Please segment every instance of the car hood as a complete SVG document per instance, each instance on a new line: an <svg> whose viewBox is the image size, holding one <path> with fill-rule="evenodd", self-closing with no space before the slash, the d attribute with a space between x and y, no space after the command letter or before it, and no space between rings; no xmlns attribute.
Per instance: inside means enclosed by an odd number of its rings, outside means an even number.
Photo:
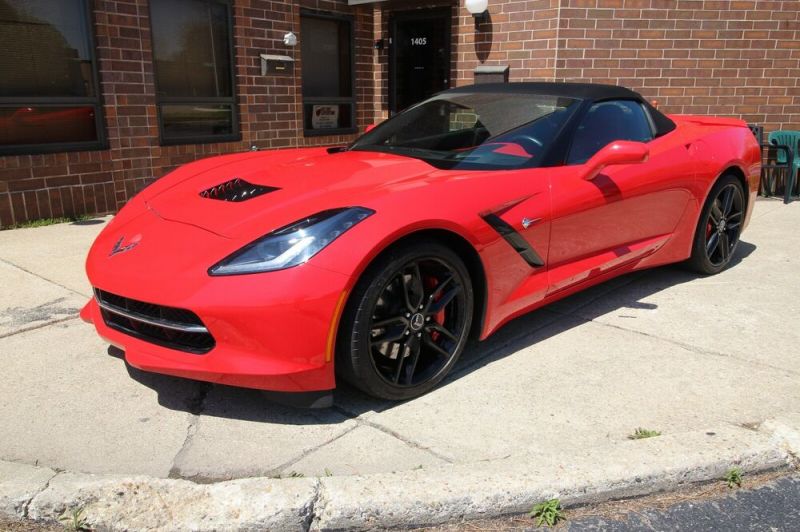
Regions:
<svg viewBox="0 0 800 532"><path fill-rule="evenodd" d="M329 154L325 149L310 150L294 150L288 161L282 152L265 152L253 157L240 157L222 165L204 165L196 172L176 177L175 183L144 199L148 208L164 219L189 224L228 238L261 235L302 218L327 209L352 206L370 207L375 198L397 190L426 185L432 180L445 179L454 173L436 169L421 160L379 152L349 151ZM213 189L236 180L273 189L244 201L228 201L213 193Z"/></svg>

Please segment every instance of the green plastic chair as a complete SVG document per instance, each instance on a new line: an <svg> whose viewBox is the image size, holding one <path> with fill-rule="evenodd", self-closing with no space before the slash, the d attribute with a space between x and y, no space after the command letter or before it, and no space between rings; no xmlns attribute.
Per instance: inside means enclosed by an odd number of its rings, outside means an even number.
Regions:
<svg viewBox="0 0 800 532"><path fill-rule="evenodd" d="M793 156L793 166L795 173L800 167L800 153L798 153L798 148L800 145L800 131L774 131L769 133L768 138L769 143L774 144L787 146L792 150ZM776 155L778 164L787 164L787 154L782 150L778 150Z"/></svg>
<svg viewBox="0 0 800 532"><path fill-rule="evenodd" d="M792 152L792 166L788 177L786 183L787 188L784 200L788 202L790 197L796 193L796 189L800 175L800 131L786 130L788 131L774 131L769 133L767 141L771 144L775 144L789 147ZM787 160L788 154L783 150L776 150L776 162L779 164L787 164Z"/></svg>

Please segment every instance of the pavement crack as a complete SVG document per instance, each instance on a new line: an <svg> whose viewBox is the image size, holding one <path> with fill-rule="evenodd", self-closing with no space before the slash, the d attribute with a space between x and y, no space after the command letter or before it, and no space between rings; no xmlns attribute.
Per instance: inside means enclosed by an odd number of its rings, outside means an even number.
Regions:
<svg viewBox="0 0 800 532"><path fill-rule="evenodd" d="M795 470L800 470L800 456L791 449L787 447L786 451L789 457L790 464Z"/></svg>
<svg viewBox="0 0 800 532"><path fill-rule="evenodd" d="M292 458L272 469L269 473L270 476L274 475L278 476L289 467L295 464L307 456L328 445L343 437L358 428L359 424L356 422L353 426L343 431L332 438L320 444L305 450L298 455Z"/></svg>
<svg viewBox="0 0 800 532"><path fill-rule="evenodd" d="M357 423L347 433L359 427L369 427L382 432L399 440L410 447L426 452L431 455L450 464L456 462L451 458L439 453L419 443L412 440L393 430L378 423L365 419L358 414L349 410L339 405L334 405L330 408ZM316 448L328 445L329 441ZM345 436L343 434L338 437Z"/></svg>
<svg viewBox="0 0 800 532"><path fill-rule="evenodd" d="M301 527L304 532L308 532L321 511L318 509L321 503L322 489L322 483L320 479L316 479L314 486L314 494L308 503L301 510L301 514L302 520Z"/></svg>
<svg viewBox="0 0 800 532"><path fill-rule="evenodd" d="M413 448L427 452L438 459L450 464L455 463L455 460L449 457L439 453L426 446L423 445L408 438L393 430L376 423L366 420L359 420L364 424L394 437L409 446Z"/></svg>
<svg viewBox="0 0 800 532"><path fill-rule="evenodd" d="M34 276L51 284L55 285L72 293L80 296L84 298L91 298L92 296L75 290L62 284L47 278L39 274L28 269L18 265L3 258L0 258L0 262L10 266L18 269L24 272Z"/></svg>
<svg viewBox="0 0 800 532"><path fill-rule="evenodd" d="M428 453L434 456L434 457L447 463L454 463L453 459L437 452L415 441L410 439L387 427L360 417L338 405L335 405L331 408L342 414L353 419L358 426L367 426L380 431L399 440L408 446Z"/></svg>
<svg viewBox="0 0 800 532"><path fill-rule="evenodd" d="M43 487L34 494L23 504L22 511L22 519L29 519L29 508L35 499L37 497L49 488L50 484L56 477L62 473L62 471L54 471L53 475L47 480Z"/></svg>
<svg viewBox="0 0 800 532"><path fill-rule="evenodd" d="M595 323L602 326L627 332L668 343L682 348L693 353L708 356L713 356L735 360L746 365L752 365L779 372L796 377L800 377L800 372L754 360L743 358L733 354L716 351L711 350L676 340L670 339L644 332L598 321L578 316L572 316L587 322Z"/></svg>
<svg viewBox="0 0 800 532"><path fill-rule="evenodd" d="M192 445L194 437L198 429L200 417L204 410L207 397L212 388L211 383L200 383L196 393L187 399L187 408L191 416L188 423L186 437L181 447L173 458L168 478L184 478L181 474L179 464L184 455L188 452Z"/></svg>
<svg viewBox="0 0 800 532"><path fill-rule="evenodd" d="M666 338L642 331L607 323L577 314L580 310L585 308L609 292L605 292L567 312L551 308L548 305L545 309L562 317L556 322L564 318L572 318L610 328L631 333L672 344L697 354L731 359L741 363L754 365L774 371L782 372L794 376L800 376L800 372L757 361L747 359L728 353L711 350L676 340ZM653 271L642 271L631 274L631 280L616 288L627 287L650 276Z"/></svg>

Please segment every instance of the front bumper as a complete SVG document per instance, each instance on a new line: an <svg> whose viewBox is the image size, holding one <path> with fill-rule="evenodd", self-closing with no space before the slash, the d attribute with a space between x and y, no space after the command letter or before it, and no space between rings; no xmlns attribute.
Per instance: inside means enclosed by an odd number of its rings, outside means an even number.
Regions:
<svg viewBox="0 0 800 532"><path fill-rule="evenodd" d="M99 275L103 279L91 279L95 287L125 297L154 304L186 309L196 313L215 340L214 347L204 353L192 353L160 345L112 328L105 322L97 300L93 299L81 310L81 317L95 326L100 336L124 351L126 360L131 366L146 371L235 386L283 392L305 392L330 390L335 387L333 360L334 336L350 277L307 265L298 268L262 274L227 277L208 277L202 287L183 298L177 291L142 289L120 277Z"/></svg>
<svg viewBox="0 0 800 532"><path fill-rule="evenodd" d="M341 289L326 290L324 294L297 294L300 298L281 301L277 299L254 307L252 301L243 300L238 302L227 297L223 305L210 299L206 304L195 301L191 307L170 301L171 305L190 309L201 318L217 342L208 353L194 354L158 345L113 329L105 323L96 299L92 299L80 313L85 321L93 323L101 337L123 350L127 363L141 370L228 385L277 391L292 392L327 390L335 387L330 335L335 329L337 303L344 288L343 279L336 279ZM136 295L129 292L125 296L136 299Z"/></svg>

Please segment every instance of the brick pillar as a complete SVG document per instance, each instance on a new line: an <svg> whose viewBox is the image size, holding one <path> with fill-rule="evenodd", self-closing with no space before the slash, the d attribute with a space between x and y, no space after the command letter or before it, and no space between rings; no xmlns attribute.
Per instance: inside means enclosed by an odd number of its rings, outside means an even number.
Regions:
<svg viewBox="0 0 800 532"><path fill-rule="evenodd" d="M137 191L144 187L154 176L152 161L153 147L157 146L158 132L156 119L155 90L153 82L149 13L147 0L95 0L95 26L101 86L104 102L112 168L111 172L114 194L114 207L119 208Z"/></svg>

